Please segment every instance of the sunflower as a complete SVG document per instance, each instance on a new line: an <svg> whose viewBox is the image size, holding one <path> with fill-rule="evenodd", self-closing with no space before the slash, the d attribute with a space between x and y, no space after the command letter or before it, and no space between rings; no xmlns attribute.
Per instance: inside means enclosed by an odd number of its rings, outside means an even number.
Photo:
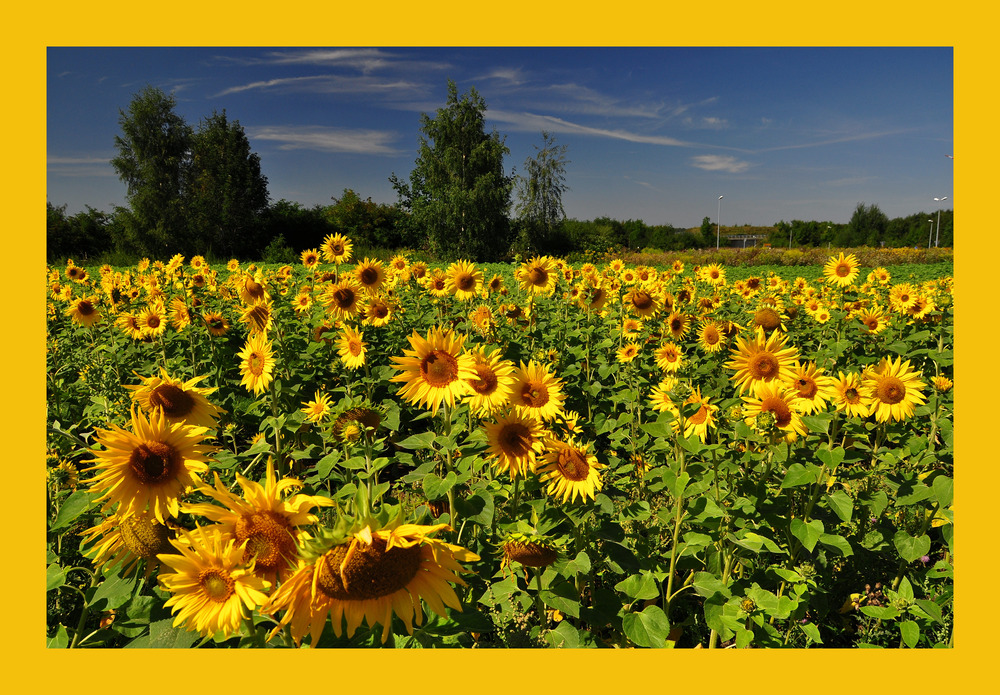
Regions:
<svg viewBox="0 0 1000 695"><path fill-rule="evenodd" d="M662 308L662 302L655 291L649 285L639 285L632 288L624 297L622 301L627 306L628 310L645 319L654 315Z"/></svg>
<svg viewBox="0 0 1000 695"><path fill-rule="evenodd" d="M536 295L543 294L552 294L557 286L559 277L553 260L547 256L541 257L536 256L530 260L524 263L519 267L520 286L523 291Z"/></svg>
<svg viewBox="0 0 1000 695"><path fill-rule="evenodd" d="M665 323L667 328L674 340L679 340L685 336L691 325L691 318L685 314L675 311L668 316Z"/></svg>
<svg viewBox="0 0 1000 695"><path fill-rule="evenodd" d="M253 275L248 274L238 280L238 291L241 301L246 305L250 305L258 301L270 299L270 295L267 289L266 283L259 271Z"/></svg>
<svg viewBox="0 0 1000 695"><path fill-rule="evenodd" d="M243 348L237 355L241 358L240 371L242 378L241 385L246 387L256 395L259 395L265 391L272 381L275 362L272 351L272 344L262 332L250 337Z"/></svg>
<svg viewBox="0 0 1000 695"><path fill-rule="evenodd" d="M846 373L840 372L838 378L834 380L832 401L838 411L845 412L848 416L865 418L870 414L871 398L864 393L861 387L862 382L860 375L853 373Z"/></svg>
<svg viewBox="0 0 1000 695"><path fill-rule="evenodd" d="M381 261L365 257L364 261L360 262L355 266L354 273L354 277L357 283L363 288L369 292L375 292L385 282L386 276L384 267Z"/></svg>
<svg viewBox="0 0 1000 695"><path fill-rule="evenodd" d="M683 363L683 354L681 348L673 342L669 342L663 344L657 348L654 354L657 366L666 373L673 373L678 371Z"/></svg>
<svg viewBox="0 0 1000 695"><path fill-rule="evenodd" d="M726 274L721 265L715 263L705 267L700 270L700 279L713 285L718 286L724 286L726 283Z"/></svg>
<svg viewBox="0 0 1000 695"><path fill-rule="evenodd" d="M242 312L240 318L240 322L246 325L250 335L267 334L273 326L274 318L273 303L269 300L263 299L255 302L246 307Z"/></svg>
<svg viewBox="0 0 1000 695"><path fill-rule="evenodd" d="M476 297L483 284L483 276L482 271L475 268L474 264L466 261L458 261L450 265L446 272L448 292L454 295L458 301L467 301Z"/></svg>
<svg viewBox="0 0 1000 695"><path fill-rule="evenodd" d="M424 339L415 330L408 339L412 349L404 351L404 356L391 358L400 374L392 377L390 381L403 383L396 395L404 396L411 404L421 403L435 414L443 402L453 408L457 399L473 391L467 381L476 377L473 358L463 352L465 337L450 330L432 328Z"/></svg>
<svg viewBox="0 0 1000 695"><path fill-rule="evenodd" d="M932 384L937 391L941 393L947 393L954 385L952 380L946 377L940 375L931 378Z"/></svg>
<svg viewBox="0 0 1000 695"><path fill-rule="evenodd" d="M302 291L298 292L292 301L293 310L298 314L303 314L309 311L313 304L313 299L311 294L307 289Z"/></svg>
<svg viewBox="0 0 1000 695"><path fill-rule="evenodd" d="M834 379L824 374L824 370L820 368L813 362L794 366L792 377L788 384L797 394L796 405L803 414L809 414L824 410L828 401L832 400L835 396Z"/></svg>
<svg viewBox="0 0 1000 695"><path fill-rule="evenodd" d="M244 562L245 550L235 539L226 539L216 528L197 528L194 532L181 530L182 537L171 541L179 553L157 555L161 562L174 571L159 573L159 585L173 595L163 604L177 614L173 623L174 628L181 625L206 637L221 633L227 638L239 631L242 621L250 616L253 610L268 600L264 592L270 584L254 574L252 560Z"/></svg>
<svg viewBox="0 0 1000 695"><path fill-rule="evenodd" d="M318 423L327 417L331 412L330 396L320 390L316 390L314 400L302 403L304 407L299 410L305 415L306 422Z"/></svg>
<svg viewBox="0 0 1000 695"><path fill-rule="evenodd" d="M395 309L394 302L384 296L376 294L372 294L367 299L363 308L365 318L363 323L377 327L387 325L393 318Z"/></svg>
<svg viewBox="0 0 1000 695"><path fill-rule="evenodd" d="M497 293L506 294L503 279L499 274L494 274L494 275L487 284L487 288L490 293Z"/></svg>
<svg viewBox="0 0 1000 695"><path fill-rule="evenodd" d="M617 351L617 358L618 362L623 364L630 363L640 354L640 346L634 342L628 342Z"/></svg>
<svg viewBox="0 0 1000 695"><path fill-rule="evenodd" d="M514 561L528 567L544 568L554 563L558 557L558 545L552 540L538 535L515 532L506 534L502 540L503 555L502 568L509 567Z"/></svg>
<svg viewBox="0 0 1000 695"><path fill-rule="evenodd" d="M540 422L529 416L520 413L513 409L509 409L497 415L496 422L483 424L489 444L488 451L493 460L494 467L508 472L512 479L526 476L528 471L535 472L538 458L544 451L544 439L547 433Z"/></svg>
<svg viewBox="0 0 1000 695"><path fill-rule="evenodd" d="M145 337L154 337L161 336L166 331L167 325L166 313L162 305L158 303L151 303L136 317Z"/></svg>
<svg viewBox="0 0 1000 695"><path fill-rule="evenodd" d="M900 356L893 360L883 358L877 367L866 369L862 376L862 390L871 400L871 409L877 421L882 422L893 420L898 421L912 417L915 407L924 403L925 398L922 392L925 385L920 379L919 373L911 370L909 361L903 362Z"/></svg>
<svg viewBox="0 0 1000 695"><path fill-rule="evenodd" d="M599 312L605 305L609 298L609 294L608 290L603 283L598 282L592 283L587 283L581 289L578 300L578 306L592 312Z"/></svg>
<svg viewBox="0 0 1000 695"><path fill-rule="evenodd" d="M185 382L171 377L162 366L160 376L140 377L143 382L139 385L125 385L126 389L133 391L132 398L146 413L152 413L155 408L161 408L168 423L183 422L190 425L212 429L216 428L216 417L225 411L209 402L206 397L215 392L217 388L206 388L196 386L206 376L197 376Z"/></svg>
<svg viewBox="0 0 1000 695"><path fill-rule="evenodd" d="M696 435L702 442L706 441L709 427L715 428L715 414L719 407L711 403L710 398L701 394L700 387L695 387L683 402L680 409L670 400L667 409L675 415L672 426L675 433L680 433L683 421L683 436L687 438ZM694 404L699 404L698 410L689 416L682 418L681 408Z"/></svg>
<svg viewBox="0 0 1000 695"><path fill-rule="evenodd" d="M142 327L139 323L138 317L130 313L121 313L116 319L116 325L130 338L134 340L139 340L145 335Z"/></svg>
<svg viewBox="0 0 1000 695"><path fill-rule="evenodd" d="M724 336L716 322L711 320L707 320L703 322L698 330L698 345L701 350L709 354L721 351L724 346Z"/></svg>
<svg viewBox="0 0 1000 695"><path fill-rule="evenodd" d="M161 408L154 410L149 419L133 406L131 417L131 432L112 424L110 430L98 429L98 442L105 448L93 451L96 458L89 460L96 465L86 470L98 471L89 482L92 494L102 493L97 501L105 500L104 511L118 503L118 513L122 515L140 513L150 508L156 519L163 524L168 516L177 516L179 507L178 496L199 482L198 474L208 471L208 455L217 448L203 444L207 429L167 421Z"/></svg>
<svg viewBox="0 0 1000 695"><path fill-rule="evenodd" d="M849 254L846 258L842 251L838 257L831 257L822 270L827 283L833 284L841 288L846 288L853 284L859 275L859 262L857 258L854 254Z"/></svg>
<svg viewBox="0 0 1000 695"><path fill-rule="evenodd" d="M355 331L350 327L345 325L342 329L341 333L337 341L338 354L345 367L353 370L364 366L366 358L366 351L367 343L363 342L363 337L360 331Z"/></svg>
<svg viewBox="0 0 1000 695"><path fill-rule="evenodd" d="M549 373L548 368L543 364L531 360L526 366L522 361L516 374L510 401L520 413L545 421L553 420L562 412L565 396L562 391L562 382Z"/></svg>
<svg viewBox="0 0 1000 695"><path fill-rule="evenodd" d="M643 327L642 321L634 318L626 318L622 321L621 332L620 330L622 338L626 340L635 340L638 336Z"/></svg>
<svg viewBox="0 0 1000 695"><path fill-rule="evenodd" d="M787 330L786 323L789 317L784 313L782 308L772 306L762 305L753 311L753 317L751 321L752 326L763 328L766 334L776 330L784 332Z"/></svg>
<svg viewBox="0 0 1000 695"><path fill-rule="evenodd" d="M320 255L318 249L306 249L301 252L300 257L302 265L307 269L312 270L318 266L320 259Z"/></svg>
<svg viewBox="0 0 1000 695"><path fill-rule="evenodd" d="M382 642L387 639L391 631L393 615L399 617L410 635L423 620L421 599L438 615L447 617L446 606L461 612L461 604L450 584L466 585L459 575L468 571L459 562L478 562L479 556L463 548L430 537L438 531L449 528L446 524L432 525L403 524L399 518L389 524L369 517L348 524L343 522L307 545L309 558L271 597L263 612L271 614L286 611L271 636L290 624L294 642L299 645L308 631L313 649L317 647L329 615L335 635L342 636L345 618L347 638L351 638L362 623L382 625Z"/></svg>
<svg viewBox="0 0 1000 695"><path fill-rule="evenodd" d="M794 347L785 347L788 338L779 331L772 332L770 336L765 336L763 329L758 327L754 338L745 341L737 336L737 349L730 352L734 358L724 366L737 371L731 378L735 381L741 394L748 390L754 392L761 386L773 381L782 382L788 381L792 374L792 368L798 357L798 350Z"/></svg>
<svg viewBox="0 0 1000 695"><path fill-rule="evenodd" d="M494 325L494 317L491 309L488 305L482 304L474 309L469 315L468 319L476 331L481 335L488 335Z"/></svg>
<svg viewBox="0 0 1000 695"><path fill-rule="evenodd" d="M346 237L338 233L334 235L328 235L324 240L321 249L324 258L328 263L341 264L348 262L350 259L352 251L352 242Z"/></svg>
<svg viewBox="0 0 1000 695"><path fill-rule="evenodd" d="M567 443L549 437L546 443L546 449L537 466L537 472L542 483L546 484L546 493L564 503L575 501L578 496L581 501L595 498L595 494L601 490L602 484L599 470L604 467L590 450L590 443L578 444L571 438Z"/></svg>
<svg viewBox="0 0 1000 695"><path fill-rule="evenodd" d="M653 409L659 412L665 412L670 411L675 408L672 398L671 393L679 382L676 378L667 376L659 384L653 387L650 393L649 402Z"/></svg>
<svg viewBox="0 0 1000 695"><path fill-rule="evenodd" d="M341 281L326 288L320 297L320 301L324 304L326 311L338 320L347 320L357 315L360 310L361 295L360 294L361 288L351 277L345 277Z"/></svg>
<svg viewBox="0 0 1000 695"><path fill-rule="evenodd" d="M157 520L150 511L122 516L116 515L108 517L93 527L81 533L84 545L90 546L84 553L100 571L107 572L121 565L121 576L128 576L137 570L141 561L146 561L144 576L148 577L158 564L157 554L173 552L170 540L175 532Z"/></svg>
<svg viewBox="0 0 1000 695"><path fill-rule="evenodd" d="M298 557L297 543L311 536L301 527L318 522L318 517L310 511L315 507L329 507L335 503L326 497L297 494L288 498L290 492L301 487L303 483L293 478L276 479L273 462L269 457L264 480L258 483L237 474L236 479L243 491L242 498L230 492L215 473L215 487L202 486L198 490L223 506L209 503L186 504L181 507L183 512L204 517L216 523L212 528L217 530L227 539L234 538L238 546L246 546L246 559L255 559L254 572L269 579L278 578L284 580L291 574Z"/></svg>
<svg viewBox="0 0 1000 695"><path fill-rule="evenodd" d="M448 278L443 270L439 269L434 269L430 275L425 276L425 287L432 296L439 298L449 296L450 292L448 288Z"/></svg>
<svg viewBox="0 0 1000 695"><path fill-rule="evenodd" d="M68 309L66 309L65 314L71 317L74 322L85 327L90 327L100 321L101 317L101 313L97 306L97 299L94 295L87 297L83 297L73 300Z"/></svg>
<svg viewBox="0 0 1000 695"><path fill-rule="evenodd" d="M882 310L877 306L872 308L866 308L860 311L856 316L862 323L866 332L875 335L884 331L888 324L888 318Z"/></svg>
<svg viewBox="0 0 1000 695"><path fill-rule="evenodd" d="M363 435L368 435L378 429L382 421L382 413L378 410L365 406L348 408L336 418L331 429L333 437L338 441L349 443L355 441Z"/></svg>
<svg viewBox="0 0 1000 695"><path fill-rule="evenodd" d="M228 321L220 312L207 312L201 316L203 322L212 336L220 337L226 335L230 326Z"/></svg>
<svg viewBox="0 0 1000 695"><path fill-rule="evenodd" d="M513 374L514 366L510 361L501 359L501 350L495 347L488 355L485 348L480 346L469 353L473 360L474 377L468 381L473 392L463 399L474 413L487 414L505 406L509 401L515 381Z"/></svg>
<svg viewBox="0 0 1000 695"><path fill-rule="evenodd" d="M752 397L741 397L745 404L743 408L744 422L751 426L760 424L758 416L770 414L774 427L783 432L787 441L793 441L798 436L804 436L808 431L801 419L797 403L797 392L778 381L760 384Z"/></svg>
<svg viewBox="0 0 1000 695"><path fill-rule="evenodd" d="M918 294L913 303L904 313L914 319L922 319L937 308L933 300L928 296L924 294Z"/></svg>

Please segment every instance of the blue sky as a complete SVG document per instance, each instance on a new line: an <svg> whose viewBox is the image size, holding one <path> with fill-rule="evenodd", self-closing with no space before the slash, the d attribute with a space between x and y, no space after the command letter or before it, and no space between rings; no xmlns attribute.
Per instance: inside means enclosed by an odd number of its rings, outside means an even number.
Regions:
<svg viewBox="0 0 1000 695"><path fill-rule="evenodd" d="M389 175L408 176L417 155L420 113L432 114L445 103L447 79L455 80L461 94L474 86L487 103L487 127L497 129L510 149L504 168L521 171L546 130L568 149L566 215L588 220L602 215L689 228L718 215L721 194L721 223L765 225L793 219L847 222L858 202L877 204L890 218L938 208L932 198L946 196L945 210L953 205L953 52L951 48L302 48L49 48L47 52L47 198L72 214L89 206L105 210L124 203L125 188L110 166L120 110L148 83L176 96L178 113L193 126L216 110L241 123L261 161L272 199L326 205L347 187L378 202L396 202Z"/></svg>

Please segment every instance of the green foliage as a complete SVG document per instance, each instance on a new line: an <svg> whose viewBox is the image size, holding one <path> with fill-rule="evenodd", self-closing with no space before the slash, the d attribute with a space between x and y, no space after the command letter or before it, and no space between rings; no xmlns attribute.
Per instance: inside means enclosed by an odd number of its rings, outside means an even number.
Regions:
<svg viewBox="0 0 1000 695"><path fill-rule="evenodd" d="M407 183L393 175L389 178L399 196L400 204L410 215L410 229L425 234L432 251L445 259L466 258L480 261L497 259L507 253L512 240L508 213L513 185L512 178L504 172L503 157L510 153L497 131L485 133L485 102L474 87L459 97L455 83L449 79L447 105L437 110L436 117L421 114L418 158Z"/></svg>
<svg viewBox="0 0 1000 695"><path fill-rule="evenodd" d="M517 244L521 253L553 251L554 235L565 216L561 195L569 189L565 182L565 167L568 162L565 157L567 146L556 146L554 137L543 130L542 135L543 142L542 147L535 146L536 155L526 159L524 166L525 174L517 176L517 212L520 232Z"/></svg>

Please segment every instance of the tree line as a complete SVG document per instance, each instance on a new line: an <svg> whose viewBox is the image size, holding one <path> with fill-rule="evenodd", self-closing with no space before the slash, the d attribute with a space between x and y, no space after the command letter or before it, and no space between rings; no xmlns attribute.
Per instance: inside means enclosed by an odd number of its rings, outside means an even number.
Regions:
<svg viewBox="0 0 1000 695"><path fill-rule="evenodd" d="M240 123L217 111L192 128L175 112L175 98L151 86L134 95L127 109L119 112L120 133L115 139L116 156L110 162L126 188L126 204L108 213L87 206L83 212L67 216L65 207L47 203L47 255L50 261L69 257L114 259L128 264L140 256L203 255L210 259L247 258L292 263L302 250L319 246L328 234L348 234L359 250L413 248L440 259L503 260L518 254L549 253L567 256L587 251L656 249L666 251L709 247L715 244L715 229L707 216L699 228L687 229L605 217L582 221L566 217L562 202L566 186L567 149L546 132L519 174L505 171L504 158L510 154L503 135L485 128L486 103L474 88L461 95L450 79L446 104L433 115L421 114L417 160L406 179L392 173L389 180L398 196L394 204L375 203L346 188L331 204L306 207L290 200L270 200L267 179ZM912 246L927 238L927 213L890 220L874 205L860 203L846 226L826 222L782 221L767 230L767 243L773 246ZM952 246L952 213L943 211L937 243ZM740 233L740 228L726 227L722 235Z"/></svg>

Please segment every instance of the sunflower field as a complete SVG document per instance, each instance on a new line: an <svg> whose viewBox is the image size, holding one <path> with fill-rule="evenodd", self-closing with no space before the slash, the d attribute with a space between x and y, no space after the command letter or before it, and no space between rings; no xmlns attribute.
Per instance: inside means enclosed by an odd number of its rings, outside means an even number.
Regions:
<svg viewBox="0 0 1000 695"><path fill-rule="evenodd" d="M576 265L551 257L487 266L464 261L434 268L400 253L388 261L353 258L351 240L335 234L293 266L219 265L178 256L123 269L68 266L47 269L47 638L49 647L743 648L950 647L953 633L953 278L895 278L886 267L862 268L855 253L833 255L814 279L729 273L722 264L635 266L616 258Z"/></svg>

